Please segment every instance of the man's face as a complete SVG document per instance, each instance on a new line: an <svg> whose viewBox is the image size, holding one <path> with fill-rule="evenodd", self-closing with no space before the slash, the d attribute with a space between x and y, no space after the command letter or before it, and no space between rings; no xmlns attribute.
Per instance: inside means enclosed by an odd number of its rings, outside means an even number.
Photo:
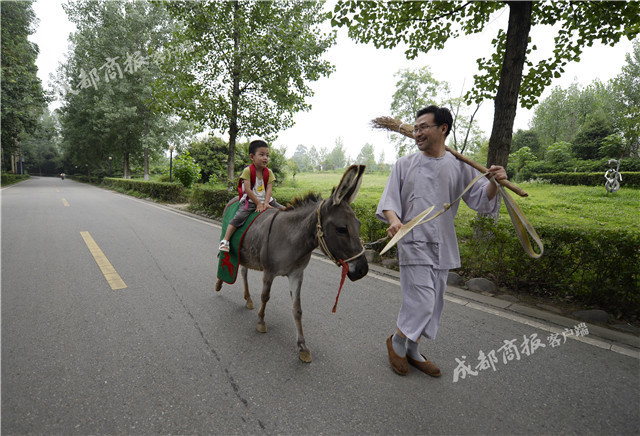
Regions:
<svg viewBox="0 0 640 436"><path fill-rule="evenodd" d="M437 126L434 121L434 114L428 113L417 118L414 127L414 138L419 149L424 152L424 151L429 149L435 144L442 140L443 131L446 126L444 125Z"/></svg>

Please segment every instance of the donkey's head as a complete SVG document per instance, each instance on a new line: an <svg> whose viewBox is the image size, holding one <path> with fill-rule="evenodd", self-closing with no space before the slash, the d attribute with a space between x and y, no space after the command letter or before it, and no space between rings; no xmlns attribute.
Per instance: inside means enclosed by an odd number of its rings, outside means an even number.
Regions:
<svg viewBox="0 0 640 436"><path fill-rule="evenodd" d="M352 165L346 170L340 183L333 191L330 198L325 202L320 211L321 215L322 229L330 257L347 262L349 266L348 276L350 280L355 281L365 276L368 272L368 265L360 238L360 222L356 217L350 205L357 196L365 169L365 165Z"/></svg>

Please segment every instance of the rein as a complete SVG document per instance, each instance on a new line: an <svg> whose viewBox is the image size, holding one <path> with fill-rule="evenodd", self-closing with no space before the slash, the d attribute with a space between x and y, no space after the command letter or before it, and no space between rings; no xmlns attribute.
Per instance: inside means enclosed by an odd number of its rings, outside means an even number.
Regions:
<svg viewBox="0 0 640 436"><path fill-rule="evenodd" d="M345 260L335 258L330 251L327 245L322 228L321 214L320 212L325 200L323 200L317 210L316 236L318 240L318 243L321 249L329 259L342 269L341 279L338 292L332 311L332 314L336 312L338 300L349 269L348 263L364 254L365 250L365 246L362 246L362 250L357 254Z"/></svg>

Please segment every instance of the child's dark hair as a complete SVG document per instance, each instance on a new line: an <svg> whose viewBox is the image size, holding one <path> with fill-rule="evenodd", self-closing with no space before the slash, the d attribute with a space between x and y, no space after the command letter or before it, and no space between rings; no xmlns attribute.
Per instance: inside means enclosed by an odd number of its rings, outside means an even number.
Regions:
<svg viewBox="0 0 640 436"><path fill-rule="evenodd" d="M264 147L268 148L268 146L266 142L262 140L255 140L250 143L249 148L249 154L255 154L257 149L260 148Z"/></svg>
<svg viewBox="0 0 640 436"><path fill-rule="evenodd" d="M439 126L443 124L447 124L447 130L444 136L448 136L450 132L452 127L453 119L451 112L448 108L440 107L433 105L429 106L419 110L416 115L416 119L423 115L428 113L432 113L434 117L435 124Z"/></svg>

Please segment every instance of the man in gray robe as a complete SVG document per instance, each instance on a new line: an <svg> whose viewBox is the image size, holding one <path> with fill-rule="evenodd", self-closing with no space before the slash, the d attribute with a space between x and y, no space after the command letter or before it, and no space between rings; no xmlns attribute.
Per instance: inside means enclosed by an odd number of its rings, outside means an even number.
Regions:
<svg viewBox="0 0 640 436"><path fill-rule="evenodd" d="M399 261L402 296L402 303L397 320L396 333L387 339L387 347L391 366L397 374L406 375L410 365L429 375L436 377L442 375L437 366L418 351L418 342L422 336L435 340L444 303L444 295L449 269L460 267L460 260L454 222L459 203L454 203L451 208L433 220L417 226L399 241L397 247ZM417 112L414 135L419 152L400 158L393 167L378 206L376 216L388 225L387 234L392 238L403 225L431 206L435 206L433 213L454 202L472 180L479 174L477 170L458 160L450 153L446 151L445 142L453 121L449 109L430 106ZM481 213L496 213L499 203L496 198L497 186L488 178L507 179L506 172L501 166L491 166L488 176L477 183L461 197L469 207Z"/></svg>

